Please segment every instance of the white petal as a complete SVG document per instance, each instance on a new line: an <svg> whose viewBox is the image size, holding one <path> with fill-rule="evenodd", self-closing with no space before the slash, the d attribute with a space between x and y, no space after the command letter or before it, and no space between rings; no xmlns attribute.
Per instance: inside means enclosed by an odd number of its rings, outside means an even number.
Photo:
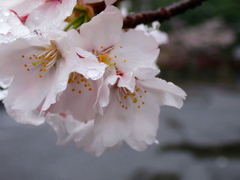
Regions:
<svg viewBox="0 0 240 180"><path fill-rule="evenodd" d="M134 71L134 76L141 80L151 79L155 77L156 75L160 73L160 70L159 69L151 68L147 68L143 67L145 68L139 68Z"/></svg>
<svg viewBox="0 0 240 180"><path fill-rule="evenodd" d="M63 119L63 117L59 115L49 115L51 114L47 115L46 120L47 121L49 125L51 125L54 131L56 132L57 136L57 144L60 145L61 145L64 140L65 140L66 134L66 129Z"/></svg>
<svg viewBox="0 0 240 180"><path fill-rule="evenodd" d="M111 60L115 63L116 63L116 67L123 73L130 72L140 67L150 67L152 68L154 63L158 56L159 52L158 45L154 38L144 35L144 33L139 31L130 31L122 34L120 41L116 44L114 45L114 49L110 52L110 56L113 57L117 56Z"/></svg>
<svg viewBox="0 0 240 180"><path fill-rule="evenodd" d="M116 7L112 6L108 6L102 13L92 18L93 19L89 22L84 24L80 27L80 32L82 35L90 40L92 44L92 48L96 50L101 51L106 48L108 48L112 46L117 42L119 41L120 36L122 32L122 29L121 31L123 21L122 18L121 13Z"/></svg>
<svg viewBox="0 0 240 180"><path fill-rule="evenodd" d="M16 4L16 2L12 4L7 5L8 7L9 8L15 11L20 16L24 16L31 12L33 10L38 7L45 2L42 0L19 0Z"/></svg>
<svg viewBox="0 0 240 180"><path fill-rule="evenodd" d="M114 75L109 75L111 76L106 77L103 82L99 87L97 99L97 101L94 106L95 109L96 107L97 112L100 112L98 113L103 114L103 108L107 106L109 104L110 98L109 100L110 96L110 87L108 86L113 85L117 82L118 76Z"/></svg>
<svg viewBox="0 0 240 180"><path fill-rule="evenodd" d="M150 93L155 94L155 99L158 100L160 106L161 105L165 105L172 106L177 108L181 108L183 104L183 99L185 99L186 95L186 93L180 88L174 85L173 83L167 82L161 79L157 78L151 78L153 79L143 80L142 81L140 80L139 79L138 84Z"/></svg>
<svg viewBox="0 0 240 180"><path fill-rule="evenodd" d="M18 73L14 78L8 90L8 95L5 101L12 105L12 109L17 109L28 110L28 111L36 109L42 102L48 93L53 81L54 76L54 72L52 68L42 77L44 78L39 78L39 70L32 70L29 72L23 69L23 71Z"/></svg>
<svg viewBox="0 0 240 180"><path fill-rule="evenodd" d="M0 101L4 99L7 95L8 94L8 90L0 90Z"/></svg>
<svg viewBox="0 0 240 180"><path fill-rule="evenodd" d="M91 43L87 38L80 34L74 29L72 29L67 32L67 33L69 41L73 44L73 46L83 49L90 52L92 51Z"/></svg>
<svg viewBox="0 0 240 180"><path fill-rule="evenodd" d="M43 122L44 124L45 118L42 116L41 116L38 110L28 111L21 110L17 109L12 109L4 100L5 107L8 114L17 122L24 124L29 124L37 126L42 124Z"/></svg>
<svg viewBox="0 0 240 180"><path fill-rule="evenodd" d="M31 29L39 29L37 28L43 29L47 29L51 28L55 29L59 27L66 17L70 16L74 7L76 4L76 0L64 0L62 1L54 1L46 2L31 12L28 17L25 23L25 25L29 27Z"/></svg>
<svg viewBox="0 0 240 180"><path fill-rule="evenodd" d="M133 72L128 72L130 73L124 73L123 76L122 76L119 78L118 87L125 87L132 92L134 91L135 87L135 77L133 76Z"/></svg>
<svg viewBox="0 0 240 180"><path fill-rule="evenodd" d="M98 142L102 143L106 147L112 147L116 145L122 141L127 137L128 137L131 131L134 122L131 117L134 117L134 112L130 109L128 109L122 108L122 104L119 103L118 95L118 91L116 89L112 91L111 96L111 100L109 104L105 109L103 115L97 114L95 120L95 131Z"/></svg>
<svg viewBox="0 0 240 180"><path fill-rule="evenodd" d="M12 79L13 78L7 78L0 81L0 87L4 89L8 87L9 87L10 83L11 85Z"/></svg>
<svg viewBox="0 0 240 180"><path fill-rule="evenodd" d="M94 129L94 121L89 121L88 123L84 123L74 120L71 115L62 116L60 115L53 115L49 116L48 114L47 118L47 122L52 126L54 130L57 134L58 139L57 144L60 145L64 145L69 142L74 141L75 142L77 147L79 148L83 148L86 152L89 152L96 155L96 156L100 156L106 149L101 143L96 142L96 141L93 129Z"/></svg>
<svg viewBox="0 0 240 180"><path fill-rule="evenodd" d="M77 80L73 83L68 84L67 88L61 95L56 103L51 106L50 111L50 112L55 113L59 113L68 111L69 112L70 112L74 119L78 120L79 121L86 122L94 118L95 114L95 111L93 107L96 101L97 97L97 93L100 81L98 80L99 81L88 80L87 82L83 82L79 80ZM87 85L89 84L90 86Z"/></svg>
<svg viewBox="0 0 240 180"><path fill-rule="evenodd" d="M157 133L159 116L160 110L158 101L156 99L156 95L149 92L145 95L144 101L145 103L144 105L140 103L139 103L141 107L136 110L135 114L135 118L133 128L130 135L126 140L127 143L134 149L140 151L142 151L146 149L147 145L153 144L155 142L155 138Z"/></svg>

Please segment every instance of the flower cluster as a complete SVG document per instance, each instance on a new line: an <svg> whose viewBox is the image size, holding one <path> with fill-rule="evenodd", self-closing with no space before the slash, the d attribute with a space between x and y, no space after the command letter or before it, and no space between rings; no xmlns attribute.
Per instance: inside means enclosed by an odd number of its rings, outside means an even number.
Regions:
<svg viewBox="0 0 240 180"><path fill-rule="evenodd" d="M159 106L166 105L180 108L186 95L182 89L155 76L160 72L155 63L159 53L159 43L167 40L164 34L165 40L160 39L156 40L151 33L144 31L144 28L123 30L123 17L119 9L112 5L117 0L105 0L106 9L96 16L90 4L102 1L100 0L22 0L15 3L5 4L0 10L0 85L4 86L5 90L1 92L7 112L18 122L28 124L39 125L47 121L58 134L58 144L65 144L71 141L75 141L76 145L98 156L108 149L118 146L124 141L134 149L140 151L144 150L149 145L157 142L156 137L158 126ZM154 36L158 38L163 36Z"/></svg>

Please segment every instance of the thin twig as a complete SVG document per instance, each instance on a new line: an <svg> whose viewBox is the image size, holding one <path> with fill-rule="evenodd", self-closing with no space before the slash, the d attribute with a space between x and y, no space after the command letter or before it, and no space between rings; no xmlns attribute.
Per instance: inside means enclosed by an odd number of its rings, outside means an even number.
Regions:
<svg viewBox="0 0 240 180"><path fill-rule="evenodd" d="M208 0L183 0L181 1L173 4L167 7L163 8L159 8L158 10L154 11L143 12L129 15L125 18L124 19L124 23L123 28L133 28L140 24L147 24L151 23L155 21L163 22L174 16L182 13L190 9L192 9L200 5L203 2Z"/></svg>

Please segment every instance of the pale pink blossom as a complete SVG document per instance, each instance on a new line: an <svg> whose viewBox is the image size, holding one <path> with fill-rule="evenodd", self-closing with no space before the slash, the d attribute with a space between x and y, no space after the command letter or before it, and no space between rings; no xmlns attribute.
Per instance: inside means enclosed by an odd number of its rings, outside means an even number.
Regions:
<svg viewBox="0 0 240 180"><path fill-rule="evenodd" d="M91 79L95 80L100 78L103 75L106 64L99 63L96 57L84 51L76 46L77 45L71 42L76 39L76 43L81 41L78 32L74 33L75 29L69 32L63 32L47 33L43 36L42 34L36 34L28 38L20 38L10 43L6 44L4 43L0 44L1 59L0 64L0 79L12 78L12 81L9 87L7 96L4 101L11 110L19 110L28 112L38 110L40 114L43 111L47 111L51 104L55 103L58 97L67 87L69 79L71 79L71 75L75 77L81 74L87 79ZM83 104L85 102L79 102Z"/></svg>
<svg viewBox="0 0 240 180"><path fill-rule="evenodd" d="M132 147L137 150L141 150L145 149L147 144L151 144L155 142L156 131L158 126L159 105L167 105L180 108L184 99L186 94L179 88L162 80L155 78L156 72L158 72L155 67L155 61L159 53L158 44L152 36L146 36L143 32L137 31L121 32L122 23L122 19L120 11L114 7L108 6L104 12L94 18L88 23L83 24L80 28L80 33L90 41L90 46L86 48L94 53L98 57L99 61L108 65L105 72L103 84L99 90L99 97L96 106L99 112L95 117L95 124L94 130L97 141L105 147L112 147L125 140ZM146 126L146 130L142 129ZM115 22L113 24L108 22ZM141 133L138 131L144 131Z"/></svg>
<svg viewBox="0 0 240 180"><path fill-rule="evenodd" d="M180 108L186 95L184 91L178 87L161 79L154 77L159 73L154 64L159 52L158 44L152 36L147 36L142 32L136 31L122 32L122 19L120 11L112 6L108 6L104 12L94 18L88 23L83 24L80 28L80 35L84 37L86 41L81 47L85 50L90 52L98 58L99 62L103 62L107 65L102 81L98 89L98 96L94 107L97 111L95 116L84 123L75 121L79 119L74 119L74 128L69 129L66 124L61 124L61 129L67 129L69 135L67 139L76 141L79 138L77 145L84 148L91 146L90 151L99 155L109 148L115 147L125 141L134 149L140 151L144 150L147 146L156 142L156 135L158 127L158 119L160 111L159 106L166 105ZM54 120L56 123L63 120ZM64 121L69 123L72 121L64 120Z"/></svg>
<svg viewBox="0 0 240 180"><path fill-rule="evenodd" d="M47 121L53 128L57 134L58 138L58 145L64 145L72 141L76 143L77 147L82 148L86 151L95 154L97 157L107 150L117 147L124 141L135 150L140 151L145 150L147 146L157 142L156 137L158 126L160 109L159 106L166 105L181 108L186 95L185 92L176 86L163 80L154 77L154 75L159 72L154 69L144 69L135 70L134 75L136 79L136 86L134 92L130 92L126 87L118 87L116 83L109 88L110 102L104 110L103 115L97 114L95 118L85 123L77 121L70 115L62 114L64 115L48 115Z"/></svg>
<svg viewBox="0 0 240 180"><path fill-rule="evenodd" d="M154 69L148 68L139 68L133 72L131 79L133 79L134 89L130 91L129 85L121 84L121 77L119 76L116 78L111 77L112 81L106 81L101 90L103 94L109 95L109 103L104 103L108 105L103 110L102 114L97 114L95 118L95 130L97 141L101 143L106 147L112 147L122 141L126 141L132 148L140 151L145 149L150 144L154 143L158 126L158 118L160 111L159 106L166 105L180 108L182 105L186 95L184 91L171 83L167 83L166 81L153 77L159 72Z"/></svg>

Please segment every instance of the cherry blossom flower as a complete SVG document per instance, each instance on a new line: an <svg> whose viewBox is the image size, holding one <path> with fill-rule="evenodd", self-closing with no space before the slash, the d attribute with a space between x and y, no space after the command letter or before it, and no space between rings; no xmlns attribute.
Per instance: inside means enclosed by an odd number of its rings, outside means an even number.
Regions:
<svg viewBox="0 0 240 180"><path fill-rule="evenodd" d="M8 94L4 101L10 109L9 111L16 110L20 110L24 112L37 111L40 113L47 110L50 106L52 104L56 102L56 98L67 88L67 83L71 77L72 73L75 78L79 74L83 75L86 79L90 78L95 80L101 77L104 71L106 65L102 63L99 63L95 56L87 54L72 43L73 38L77 42L81 42L81 38L77 36L79 33L73 33L73 30L67 33L63 32L47 33L46 35L36 34L29 38L20 38L12 42L7 44L4 43L0 44L1 59L0 64L0 79L13 78L8 90Z"/></svg>
<svg viewBox="0 0 240 180"><path fill-rule="evenodd" d="M182 105L186 95L184 91L171 83L168 83L163 80L153 77L159 72L154 69L148 68L139 68L133 72L133 78L134 90L130 90L129 85L125 85L121 84L121 77L113 78L111 77L112 81L106 81L101 90L102 90L104 94L109 94L109 103L104 102L108 105L103 110L102 114L97 114L95 118L95 128L96 138L106 147L112 147L124 140L133 148L137 150L144 150L147 144L151 144L154 143L158 126L158 116L160 112L159 106L166 105L180 108Z"/></svg>
<svg viewBox="0 0 240 180"><path fill-rule="evenodd" d="M79 122L75 117L69 116L63 118L54 116L54 120L50 120L51 124L54 128L58 135L60 144L73 140L75 141L78 147L83 147L87 151L94 153L96 155L100 155L106 150L117 146L124 141L128 143L133 149L140 151L144 150L147 146L156 142L156 135L158 127L158 118L160 111L159 106L166 105L180 108L186 95L184 91L178 87L161 79L154 77L160 72L154 64L159 52L158 44L152 36L145 35L144 32L136 31L122 32L122 19L120 11L112 6L108 6L104 12L94 18L88 23L83 24L80 28L80 35L85 38L85 43L82 43L81 48L92 53L99 61L107 65L105 72L98 89L98 96L94 108L97 110L95 116L85 123ZM62 131L67 131L68 135L67 138L62 138ZM60 101L63 96L58 100Z"/></svg>
<svg viewBox="0 0 240 180"><path fill-rule="evenodd" d="M124 141L135 150L142 151L149 145L157 142L156 137L160 110L160 106L166 105L181 108L186 95L182 89L155 76L159 73L156 62L159 52L158 43L154 37L156 31L151 29L133 30L126 32L122 30L123 20L121 12L115 6L107 6L103 12L92 18L90 22L84 18L85 23L80 26L78 31L74 30L64 32L57 29L67 16L71 15L73 9L76 4L76 0L26 0L16 5L10 4L17 13L27 13L26 20L23 25L13 13L5 9L0 14L7 20L1 30L4 37L10 34L14 36L13 40L0 41L0 51L1 55L0 68L0 81L9 90L0 92L0 98L4 98L4 103L7 111L17 122L36 125L42 124L46 119L56 132L58 136L58 144L63 145L73 140L78 147L99 156L105 151L117 147ZM23 36L14 35L12 28L17 25L27 28L28 32ZM82 0L78 2L89 4L102 1L101 0ZM115 0L105 0L106 6L117 1ZM29 2L29 9L24 7ZM13 21L8 21L11 14ZM11 22L15 22L11 27ZM87 11L84 15L88 16ZM73 28L78 27L74 24Z"/></svg>
<svg viewBox="0 0 240 180"><path fill-rule="evenodd" d="M64 145L72 141L76 143L77 147L82 148L86 151L94 154L99 157L105 151L119 146L124 141L130 145L134 149L140 151L145 150L147 146L157 142L156 137L158 126L158 116L160 112L159 105L167 105L179 108L183 105L182 99L186 96L185 92L176 86L163 80L153 77L158 71L154 69L144 69L139 69L134 72L134 76L136 77L136 87L133 93L126 88L122 87L117 87L117 84L110 87L110 101L108 106L104 110L104 115L99 114L93 119L85 123L77 121L70 115L49 115L47 119L48 123L53 127L58 136L58 145Z"/></svg>
<svg viewBox="0 0 240 180"><path fill-rule="evenodd" d="M156 69L154 64L159 52L157 43L152 36L145 36L143 32L135 31L130 31L123 34L121 30L122 22L121 14L118 9L110 6L101 14L93 18L89 23L83 24L80 28L80 34L90 40L93 51L99 59L100 62L104 62L108 65L104 77L104 82L99 91L99 98L96 106L100 112L95 117L95 131L97 140L106 147L111 147L116 145L121 141L126 140L134 148L138 150L144 149L146 144L152 144L155 140L159 109L159 105L168 105L180 108L182 105L182 101L185 97L185 93L179 88L160 79L154 78ZM138 129L144 128L139 124L144 124L150 129L145 131L146 135L139 137L135 134L139 134ZM87 29L93 29L93 31L87 31ZM141 74L140 70L146 73ZM114 24L109 24L109 22L114 22ZM149 78L145 80L144 76ZM152 123L149 122L150 117Z"/></svg>

